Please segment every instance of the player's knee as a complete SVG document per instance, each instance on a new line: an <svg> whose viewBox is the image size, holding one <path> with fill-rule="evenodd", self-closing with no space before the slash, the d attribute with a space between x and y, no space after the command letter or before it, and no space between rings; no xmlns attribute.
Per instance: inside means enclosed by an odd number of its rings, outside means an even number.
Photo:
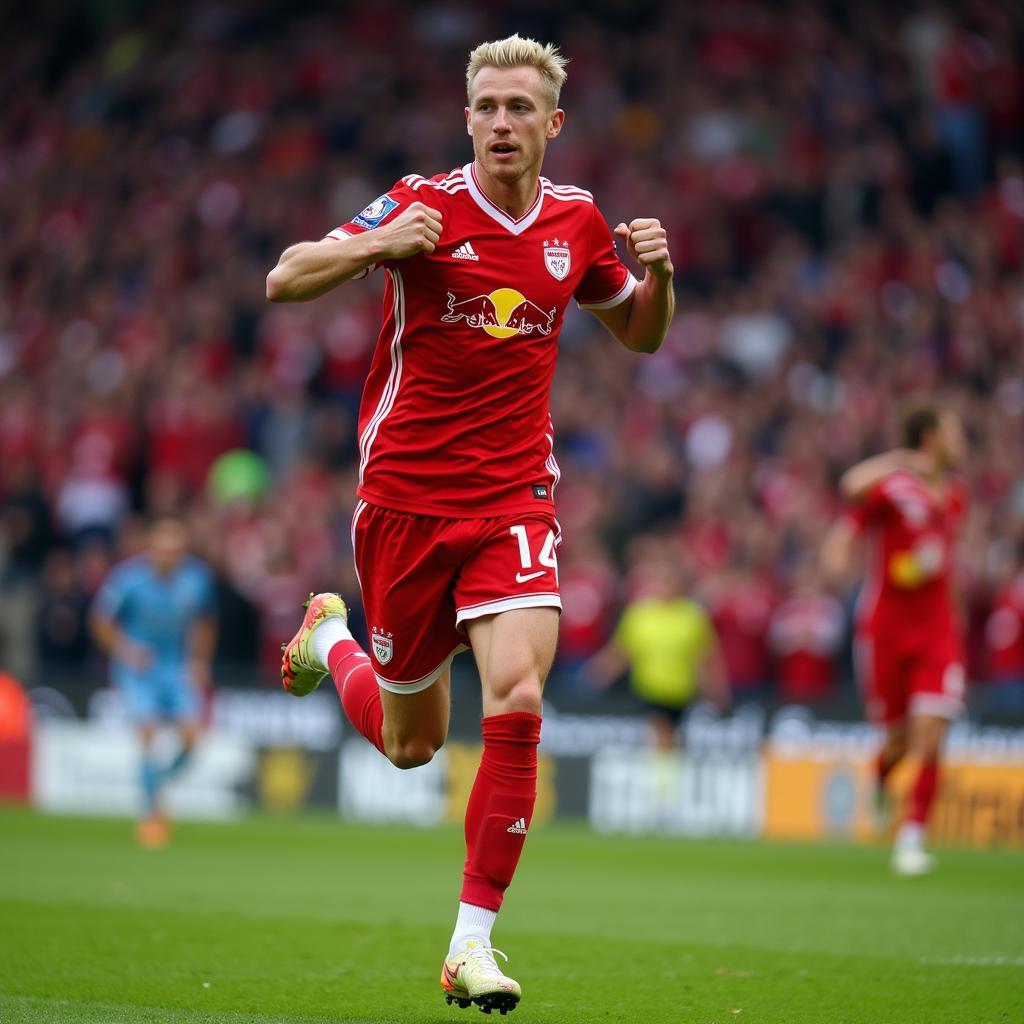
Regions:
<svg viewBox="0 0 1024 1024"><path fill-rule="evenodd" d="M496 695L496 703L499 709L499 713L530 713L538 715L542 714L542 685L540 679L535 676L529 676L520 679L512 684L503 692Z"/></svg>
<svg viewBox="0 0 1024 1024"><path fill-rule="evenodd" d="M396 735L384 736L384 747L387 758L397 769L418 768L431 762L434 756L444 744L444 735L428 735L414 733L406 736Z"/></svg>
<svg viewBox="0 0 1024 1024"><path fill-rule="evenodd" d="M387 750L388 759L397 767L404 770L422 766L430 762L442 743L436 743L430 739L419 737L408 738L388 745Z"/></svg>

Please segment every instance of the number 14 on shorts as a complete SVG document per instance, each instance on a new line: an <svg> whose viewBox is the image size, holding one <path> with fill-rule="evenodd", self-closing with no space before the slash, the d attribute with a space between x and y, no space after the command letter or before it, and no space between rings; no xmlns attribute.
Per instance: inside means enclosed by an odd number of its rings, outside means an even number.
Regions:
<svg viewBox="0 0 1024 1024"><path fill-rule="evenodd" d="M516 573L516 582L522 584L541 577L545 574L548 568L554 570L556 585L558 580L557 558L555 554L555 548L556 540L554 531L549 530L545 540L537 556L537 562L542 568L535 570L526 525L511 525L509 532L516 540L518 544L521 566L521 571Z"/></svg>

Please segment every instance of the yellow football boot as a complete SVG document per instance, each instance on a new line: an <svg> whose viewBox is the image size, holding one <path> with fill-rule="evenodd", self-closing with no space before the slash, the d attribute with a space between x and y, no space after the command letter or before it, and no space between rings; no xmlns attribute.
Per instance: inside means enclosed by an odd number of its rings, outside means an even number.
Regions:
<svg viewBox="0 0 1024 1024"><path fill-rule="evenodd" d="M315 655L310 641L314 629L327 618L338 617L347 622L348 610L341 597L334 593L322 593L311 596L304 604L305 614L298 631L283 648L281 676L283 689L296 696L305 696L317 688L324 677L328 674L328 670Z"/></svg>

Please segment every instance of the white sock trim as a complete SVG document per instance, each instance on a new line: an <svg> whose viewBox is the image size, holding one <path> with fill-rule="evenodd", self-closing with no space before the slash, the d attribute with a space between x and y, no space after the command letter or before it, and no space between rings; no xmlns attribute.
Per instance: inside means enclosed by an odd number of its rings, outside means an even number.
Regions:
<svg viewBox="0 0 1024 1024"><path fill-rule="evenodd" d="M463 950L469 940L476 939L483 942L486 946L491 946L491 931L497 916L497 912L460 901L457 919L449 950L449 957Z"/></svg>
<svg viewBox="0 0 1024 1024"><path fill-rule="evenodd" d="M340 641L354 639L344 619L338 616L333 616L323 620L320 624L315 627L311 635L310 642L314 655L327 670L329 652L334 644Z"/></svg>

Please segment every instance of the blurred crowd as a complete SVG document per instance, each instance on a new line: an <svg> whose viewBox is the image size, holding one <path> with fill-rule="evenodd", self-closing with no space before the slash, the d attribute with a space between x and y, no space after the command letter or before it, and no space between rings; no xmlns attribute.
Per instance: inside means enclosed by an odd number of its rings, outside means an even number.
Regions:
<svg viewBox="0 0 1024 1024"><path fill-rule="evenodd" d="M843 684L851 588L828 592L816 567L820 538L840 509L834 483L849 463L891 444L900 398L920 389L942 394L968 426L973 503L959 571L974 681L1024 677L1024 52L1021 12L1006 2L825 5L742 0L690 5L596 0L584 4L377 3L298 6L257 0L242 4L37 4L6 16L0 47L0 398L1 658L35 681L91 659L83 622L88 600L112 561L138 549L142 516L174 511L187 517L221 587L221 659L241 680L268 682L309 590L356 591L348 534L356 474L355 415L379 320L381 282L352 284L310 305L269 306L264 277L288 243L325 235L405 174L442 172L471 159L463 121L465 56L475 42L516 32L557 41L570 58L565 130L548 152L546 176L593 190L608 221L658 215L667 226L677 273L678 315L663 349L647 358L619 349L592 317L568 316L552 402L563 478L556 496L564 537L560 558L565 610L555 692L588 695L587 661L604 645L651 559L673 559L686 593L703 603L716 629L733 695L827 702Z"/></svg>

